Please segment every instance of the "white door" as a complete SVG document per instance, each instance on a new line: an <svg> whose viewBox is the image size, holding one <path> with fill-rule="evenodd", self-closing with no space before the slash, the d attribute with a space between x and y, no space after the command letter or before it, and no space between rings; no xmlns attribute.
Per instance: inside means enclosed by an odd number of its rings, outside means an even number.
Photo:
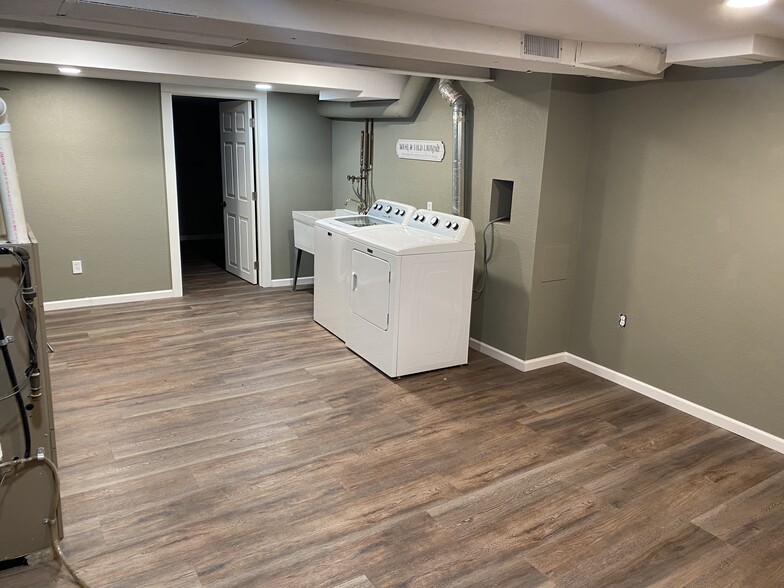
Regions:
<svg viewBox="0 0 784 588"><path fill-rule="evenodd" d="M391 270L390 265L387 261L356 250L352 250L351 259L350 309L353 313L384 331L388 330L389 320L389 309Z"/></svg>
<svg viewBox="0 0 784 588"><path fill-rule="evenodd" d="M253 138L251 101L228 101L219 103L222 148L221 154L223 181L223 212L225 248L225 263L227 271L253 284L257 284L256 247L254 146Z"/></svg>

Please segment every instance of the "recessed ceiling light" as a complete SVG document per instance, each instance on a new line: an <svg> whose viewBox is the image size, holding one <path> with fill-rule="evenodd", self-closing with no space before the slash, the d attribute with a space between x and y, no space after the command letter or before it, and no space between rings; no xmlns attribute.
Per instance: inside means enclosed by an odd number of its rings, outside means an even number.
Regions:
<svg viewBox="0 0 784 588"><path fill-rule="evenodd" d="M269 90L273 87L269 84L262 83L258 83L254 85L257 90Z"/></svg>
<svg viewBox="0 0 784 588"><path fill-rule="evenodd" d="M733 8L746 8L762 6L768 4L770 0L725 0L726 5Z"/></svg>
<svg viewBox="0 0 784 588"><path fill-rule="evenodd" d="M77 75L81 73L81 69L73 67L68 67L62 66L64 67L58 67L58 71L63 74L68 75Z"/></svg>

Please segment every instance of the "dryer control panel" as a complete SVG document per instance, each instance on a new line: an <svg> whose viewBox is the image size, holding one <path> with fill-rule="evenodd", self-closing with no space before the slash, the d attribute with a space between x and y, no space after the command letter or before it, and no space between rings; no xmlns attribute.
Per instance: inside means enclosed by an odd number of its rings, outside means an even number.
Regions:
<svg viewBox="0 0 784 588"><path fill-rule="evenodd" d="M416 210L413 206L392 201L379 199L371 206L367 214L372 217L386 220L386 221L399 224L404 224Z"/></svg>
<svg viewBox="0 0 784 588"><path fill-rule="evenodd" d="M472 222L466 218L442 212L424 210L420 209L415 211L406 224L406 226L453 239L458 242L475 244L475 234Z"/></svg>

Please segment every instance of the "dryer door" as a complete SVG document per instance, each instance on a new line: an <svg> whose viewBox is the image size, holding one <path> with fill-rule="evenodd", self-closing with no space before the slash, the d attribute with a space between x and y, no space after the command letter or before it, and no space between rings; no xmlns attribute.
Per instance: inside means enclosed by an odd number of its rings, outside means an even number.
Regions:
<svg viewBox="0 0 784 588"><path fill-rule="evenodd" d="M388 328L389 316L390 280L391 273L390 264L384 260L354 249L352 250L351 267L350 306L353 313L386 332Z"/></svg>

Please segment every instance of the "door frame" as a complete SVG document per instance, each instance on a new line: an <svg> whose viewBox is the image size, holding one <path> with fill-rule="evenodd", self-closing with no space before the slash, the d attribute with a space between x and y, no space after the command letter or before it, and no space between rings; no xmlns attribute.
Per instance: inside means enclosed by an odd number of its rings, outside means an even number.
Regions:
<svg viewBox="0 0 784 588"><path fill-rule="evenodd" d="M257 233L256 256L259 261L259 287L268 287L272 286L271 269L270 225L270 200L267 104L267 93L263 91L237 90L162 84L161 89L161 109L166 200L167 207L172 290L172 297L179 297L183 296L178 197L176 178L176 168L174 138L173 96L186 96L235 100L247 100L253 103L254 117L256 123L254 129L257 200L256 213Z"/></svg>

